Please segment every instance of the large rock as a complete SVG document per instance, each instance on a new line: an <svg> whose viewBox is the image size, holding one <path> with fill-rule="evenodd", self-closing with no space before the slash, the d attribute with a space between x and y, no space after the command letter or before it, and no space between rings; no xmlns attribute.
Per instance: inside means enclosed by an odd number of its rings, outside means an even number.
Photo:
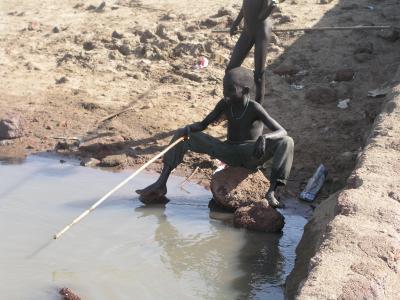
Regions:
<svg viewBox="0 0 400 300"><path fill-rule="evenodd" d="M269 182L262 173L260 170L255 172L244 168L238 167L228 167L218 172L213 175L210 186L215 201L221 206L229 210L234 211L241 207L249 205L255 202L260 201L264 198L265 194L269 187Z"/></svg>
<svg viewBox="0 0 400 300"><path fill-rule="evenodd" d="M267 201L258 201L248 206L242 207L236 210L234 216L234 224L236 227L245 228L251 230L273 233L280 232L284 226L284 217L275 209L270 206Z"/></svg>
<svg viewBox="0 0 400 300"><path fill-rule="evenodd" d="M311 88L306 91L305 98L310 101L317 104L332 103L336 103L338 99L337 96L337 92L333 88L327 87L313 87L315 88Z"/></svg>
<svg viewBox="0 0 400 300"><path fill-rule="evenodd" d="M124 154L120 154L122 155L110 155L105 157L101 160L100 165L102 167L112 167L123 166L127 164L128 162L128 157Z"/></svg>
<svg viewBox="0 0 400 300"><path fill-rule="evenodd" d="M22 136L25 129L26 123L26 121L20 114L16 113L7 113L0 121L0 139L10 139L17 138Z"/></svg>

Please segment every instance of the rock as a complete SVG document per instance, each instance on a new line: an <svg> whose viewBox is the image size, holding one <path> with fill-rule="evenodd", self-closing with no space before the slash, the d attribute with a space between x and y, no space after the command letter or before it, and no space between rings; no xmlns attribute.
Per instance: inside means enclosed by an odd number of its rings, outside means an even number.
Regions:
<svg viewBox="0 0 400 300"><path fill-rule="evenodd" d="M181 78L175 75L171 74L164 76L160 78L160 82L166 84L164 83L169 83L176 84L181 82L182 81Z"/></svg>
<svg viewBox="0 0 400 300"><path fill-rule="evenodd" d="M0 121L0 139L10 139L17 138L22 136L25 130L26 126L26 121L20 114L16 113L7 113Z"/></svg>
<svg viewBox="0 0 400 300"><path fill-rule="evenodd" d="M341 69L336 72L334 81L350 81L354 79L355 73L353 69L352 69L346 68L348 69Z"/></svg>
<svg viewBox="0 0 400 300"><path fill-rule="evenodd" d="M278 23L281 24L289 23L293 22L293 18L292 17L288 15L276 14L274 17L278 19Z"/></svg>
<svg viewBox="0 0 400 300"><path fill-rule="evenodd" d="M201 21L200 26L207 27L205 28L210 28L214 27L218 25L218 21L215 20L210 18L206 18L208 19Z"/></svg>
<svg viewBox="0 0 400 300"><path fill-rule="evenodd" d="M90 51L96 48L95 44L94 43L90 41L87 41L83 43L83 47L86 51Z"/></svg>
<svg viewBox="0 0 400 300"><path fill-rule="evenodd" d="M335 89L327 87L314 87L316 88L311 88L306 91L305 98L310 101L314 103L320 104L329 103L336 103L338 99L337 98L337 93Z"/></svg>
<svg viewBox="0 0 400 300"><path fill-rule="evenodd" d="M213 196L216 202L227 209L233 211L240 207L249 205L257 201L260 201L264 198L265 194L269 187L269 180L263 175L261 171L256 171L256 172L240 167L228 167L218 172L213 175L210 186Z"/></svg>
<svg viewBox="0 0 400 300"><path fill-rule="evenodd" d="M292 76L296 74L300 71L300 68L290 63L282 64L273 70L273 73L282 76L287 75Z"/></svg>
<svg viewBox="0 0 400 300"><path fill-rule="evenodd" d="M196 57L201 54L205 52L205 50L203 44L199 43L194 43L180 42L173 50L173 54L178 57L180 57L184 55L190 55Z"/></svg>
<svg viewBox="0 0 400 300"><path fill-rule="evenodd" d="M98 104L90 102L84 102L82 103L81 104L82 108L84 108L86 110L92 111L96 109L98 109L101 107Z"/></svg>
<svg viewBox="0 0 400 300"><path fill-rule="evenodd" d="M180 72L180 75L184 78L188 79L192 81L199 82L199 83L203 82L203 78L197 73L193 72L187 72L183 71L185 72Z"/></svg>
<svg viewBox="0 0 400 300"><path fill-rule="evenodd" d="M63 296L63 300L80 300L82 299L70 290L71 289L66 288L62 288L59 292L60 295Z"/></svg>
<svg viewBox="0 0 400 300"><path fill-rule="evenodd" d="M201 28L197 25L191 25L187 27L186 26L186 31L189 32L194 32L199 30Z"/></svg>
<svg viewBox="0 0 400 300"><path fill-rule="evenodd" d="M174 20L178 18L177 15L168 12L168 13L165 14L161 16L160 20L165 21L169 21Z"/></svg>
<svg viewBox="0 0 400 300"><path fill-rule="evenodd" d="M106 2L104 1L94 10L97 12L103 12L105 10Z"/></svg>
<svg viewBox="0 0 400 300"><path fill-rule="evenodd" d="M69 81L68 80L65 76L64 76L63 76L60 78L55 80L56 84L63 84Z"/></svg>
<svg viewBox="0 0 400 300"><path fill-rule="evenodd" d="M235 14L233 10L228 8L227 8L224 7L220 8L215 16L216 17L231 16L231 17L235 15Z"/></svg>
<svg viewBox="0 0 400 300"><path fill-rule="evenodd" d="M390 42L395 42L400 39L400 32L397 30L394 29L390 30L384 30L378 33L378 36L383 39Z"/></svg>
<svg viewBox="0 0 400 300"><path fill-rule="evenodd" d="M120 39L124 37L124 35L120 33L116 32L118 31L113 31L112 36L112 38Z"/></svg>
<svg viewBox="0 0 400 300"><path fill-rule="evenodd" d="M167 27L165 25L161 24L157 26L155 34L161 38L164 39L168 39Z"/></svg>
<svg viewBox="0 0 400 300"><path fill-rule="evenodd" d="M55 26L54 28L53 26L52 32L55 33L59 33L60 31L59 27Z"/></svg>
<svg viewBox="0 0 400 300"><path fill-rule="evenodd" d="M90 167L94 167L98 165L99 163L100 165L100 160L93 158L85 158L81 160L80 164L81 166Z"/></svg>
<svg viewBox="0 0 400 300"><path fill-rule="evenodd" d="M234 216L234 227L245 228L251 230L266 232L271 233L276 233L281 231L285 224L283 216L275 209L270 206L267 201L258 201L248 206L242 207L236 210Z"/></svg>
<svg viewBox="0 0 400 300"><path fill-rule="evenodd" d="M188 38L187 35L184 34L178 31L177 33L176 31L176 35L179 41L183 41L187 39Z"/></svg>
<svg viewBox="0 0 400 300"><path fill-rule="evenodd" d="M145 43L149 41L148 40L154 39L156 36L155 34L150 31L151 30L146 29L146 30L142 32L143 31L139 31L136 33L140 35L140 41L141 43Z"/></svg>
<svg viewBox="0 0 400 300"><path fill-rule="evenodd" d="M358 54L354 54L354 58L357 62L362 63L366 62L372 59L372 54L368 53L356 53Z"/></svg>
<svg viewBox="0 0 400 300"><path fill-rule="evenodd" d="M120 53L125 56L127 56L131 54L132 52L131 47L127 44L123 44L121 45L117 48Z"/></svg>
<svg viewBox="0 0 400 300"><path fill-rule="evenodd" d="M356 60L361 63L369 60L372 58L373 50L373 44L371 43L366 43L362 45L355 49L354 54L355 61Z"/></svg>
<svg viewBox="0 0 400 300"><path fill-rule="evenodd" d="M103 158L100 163L100 166L105 167L115 167L127 164L128 160L127 156L124 154L120 155L110 155Z"/></svg>
<svg viewBox="0 0 400 300"><path fill-rule="evenodd" d="M86 9L87 10L95 10L96 8L97 7L93 5L89 5Z"/></svg>

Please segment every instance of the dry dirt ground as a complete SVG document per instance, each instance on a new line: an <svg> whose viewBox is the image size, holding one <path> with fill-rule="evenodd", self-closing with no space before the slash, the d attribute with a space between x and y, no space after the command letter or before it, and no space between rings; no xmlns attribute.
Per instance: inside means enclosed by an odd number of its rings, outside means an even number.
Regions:
<svg viewBox="0 0 400 300"><path fill-rule="evenodd" d="M66 0L61 2L25 0L16 2L0 0L0 80L1 84L0 113L20 112L28 123L24 137L0 145L0 156L12 156L54 150L59 142L60 153L85 158L93 157L101 160L110 154L125 154L128 159L116 160L122 167L135 166L145 161L164 147L175 129L191 122L201 120L222 96L222 81L226 60L237 39L225 34L212 33L213 29L228 27L240 8L240 1L218 0L195 1L109 0L102 9L99 1ZM295 160L288 192L296 196L318 165L323 162L330 173L322 193L322 199L343 187L381 105L384 98L368 98L368 91L381 87L391 78L400 61L399 40L389 31L331 31L307 33L279 33L273 38L268 56L266 110L284 126L295 141ZM285 0L272 17L275 28L399 24L399 0L357 0L337 1L321 5L314 0ZM189 175L196 166L201 167L195 179L207 183L215 164L205 156L189 155L178 172ZM333 81L339 69L351 69L356 74L352 80L344 82ZM81 137L85 141L78 149L66 144L55 137ZM210 60L209 66L201 70L193 69L202 54ZM105 117L127 107L132 108L107 122L99 122ZM223 137L225 129L222 124L209 130L214 136ZM350 99L349 108L337 108L338 100ZM325 88L325 95L317 90L317 96L312 94L314 88ZM250 56L243 64L251 70L252 61ZM277 71L285 72L289 75L278 75ZM152 168L159 169L161 164L157 163Z"/></svg>

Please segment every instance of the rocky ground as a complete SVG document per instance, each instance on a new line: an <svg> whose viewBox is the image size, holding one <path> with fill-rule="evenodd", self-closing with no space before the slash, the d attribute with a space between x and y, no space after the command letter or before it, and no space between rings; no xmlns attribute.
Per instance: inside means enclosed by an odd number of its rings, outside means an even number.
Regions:
<svg viewBox="0 0 400 300"><path fill-rule="evenodd" d="M0 97L0 118L21 121L16 130L18 136L1 137L0 157L24 156L31 153L54 152L81 158L85 165L122 168L138 166L166 146L175 128L202 119L222 96L222 80L226 63L237 37L232 38L227 34L212 33L213 29L228 28L240 6L240 1L224 0L183 1L171 0L160 1L111 0L104 2L69 0L60 2L25 0L17 3L0 1L0 79L2 90ZM374 121L386 99L389 85L400 63L399 32L395 30L354 30L348 31L293 32L276 33L269 47L267 74L267 94L265 106L269 113L283 125L295 140L295 158L290 182L286 192L296 197L321 162L327 167L328 177L317 203L346 186L346 181L354 168L357 157L361 155ZM288 28L371 25L399 25L400 7L398 0L348 0L344 1L286 0L272 16L275 29ZM216 164L206 156L190 154L178 170L180 174L189 175L198 167L193 179L206 185ZM334 208L328 200L320 210L318 225L331 215ZM377 151L368 159L377 171L385 154ZM212 135L223 138L225 129L223 123L208 130ZM371 184L365 192L375 196L381 192L379 186ZM209 65L204 69L195 68L203 56L209 60ZM360 269L370 270L364 264L354 265L353 272L360 273ZM251 54L243 65L251 70L253 65ZM350 277L349 286L366 283ZM302 295L318 294L305 286ZM159 161L151 167L158 171L161 165ZM323 265L319 270L329 270L329 266ZM121 114L104 120L124 109Z"/></svg>
<svg viewBox="0 0 400 300"><path fill-rule="evenodd" d="M175 129L193 121L201 120L222 96L222 80L225 64L237 37L212 33L212 29L227 28L238 12L240 1L203 1L190 5L183 1L127 1L122 0L87 3L72 0L59 3L27 0L16 3L1 1L0 74L3 90L0 99L1 113L16 112L22 115L27 124L22 137L1 143L0 154L6 156L57 150L61 153L82 158L90 165L129 167L142 163L164 147ZM364 138L381 106L382 98L369 98L367 92L383 86L392 75L398 63L398 35L390 31L358 31L276 33L269 48L266 108L288 131L295 141L295 161L288 191L295 196L319 164L323 163L328 167L329 175L321 198L341 188L352 169L357 154L364 144ZM324 5L311 1L284 1L272 17L275 28L396 24L398 18L395 12L397 1L333 1ZM194 177L206 184L216 164L205 157L190 154L179 172L189 174L198 166L201 171ZM214 136L224 137L224 124L209 129ZM201 56L209 58L209 67L202 69L195 69ZM104 118L125 108L129 110L103 123ZM337 108L339 101L350 99L348 109ZM78 148L76 140L64 140L59 137L76 137L83 141ZM251 69L253 64L250 56L243 65ZM152 168L159 169L159 163Z"/></svg>

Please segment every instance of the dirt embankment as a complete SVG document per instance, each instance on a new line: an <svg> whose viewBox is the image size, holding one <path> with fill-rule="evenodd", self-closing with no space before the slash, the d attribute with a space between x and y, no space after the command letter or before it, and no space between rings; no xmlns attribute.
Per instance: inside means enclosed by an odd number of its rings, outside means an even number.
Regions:
<svg viewBox="0 0 400 300"><path fill-rule="evenodd" d="M349 178L345 189L327 199L316 209L313 217L306 227L303 237L297 249L297 259L295 268L288 278L286 289L288 298L305 299L398 299L400 292L400 146L400 68L393 82L394 87L392 92L375 122L366 147L359 158L355 169Z"/></svg>

